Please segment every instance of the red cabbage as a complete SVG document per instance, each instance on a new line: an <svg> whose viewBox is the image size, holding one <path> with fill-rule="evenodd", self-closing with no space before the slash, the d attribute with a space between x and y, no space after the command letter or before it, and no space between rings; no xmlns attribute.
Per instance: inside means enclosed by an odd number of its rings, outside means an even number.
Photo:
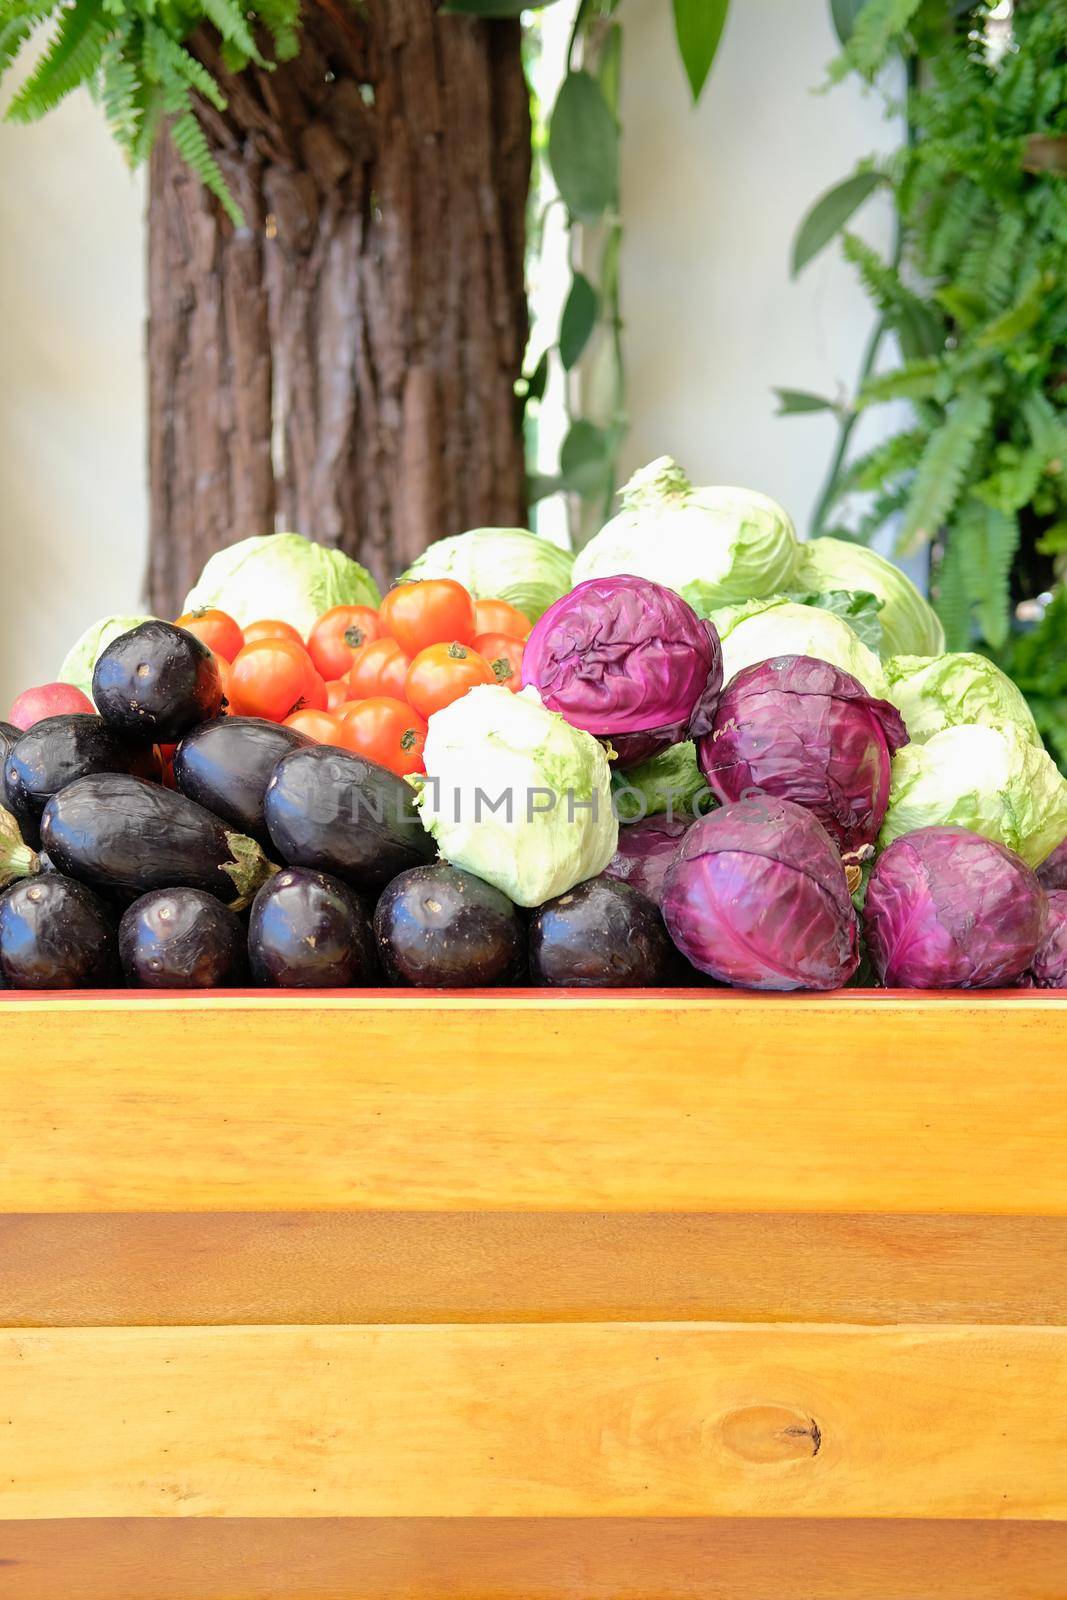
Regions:
<svg viewBox="0 0 1067 1600"><path fill-rule="evenodd" d="M727 805L691 826L666 876L662 908L667 927L677 946L692 964L720 981L736 986L770 990L831 989L844 985L859 966L858 926L840 857L829 835L811 812L787 800L757 795Z"/></svg>
<svg viewBox="0 0 1067 1600"><path fill-rule="evenodd" d="M551 606L534 627L524 647L522 682L537 689L547 707L563 715L571 725L612 741L621 767L632 765L680 741L708 732L722 681L722 654L717 632L674 591L637 576L619 575L587 580Z"/></svg>
<svg viewBox="0 0 1067 1600"><path fill-rule="evenodd" d="M889 987L930 989L1007 987L1015 984L1030 967L1046 929L1048 899L1034 872L1009 848L961 827L939 826L918 830L894 840L879 858L868 882L864 915L867 947L878 978Z"/></svg>
<svg viewBox="0 0 1067 1600"><path fill-rule="evenodd" d="M785 655L740 670L722 693L716 710L713 731L698 742L698 760L711 789L726 802L757 791L787 799L813 812L845 854L861 850L876 840L888 805L892 754L909 741L901 715L889 702L872 697L857 679L826 661L802 655Z"/></svg>
<svg viewBox="0 0 1067 1600"><path fill-rule="evenodd" d="M1046 890L1067 890L1067 838L1037 867L1037 874Z"/></svg>
<svg viewBox="0 0 1067 1600"><path fill-rule="evenodd" d="M1039 988L1058 989L1067 989L1067 889L1052 890L1048 895L1049 917L1045 936L1033 960L1030 971L1034 986Z"/></svg>
<svg viewBox="0 0 1067 1600"><path fill-rule="evenodd" d="M692 824L692 818L680 818L657 814L620 828L618 845L615 855L604 870L605 874L628 883L659 906L662 900L664 878L679 849L680 842Z"/></svg>

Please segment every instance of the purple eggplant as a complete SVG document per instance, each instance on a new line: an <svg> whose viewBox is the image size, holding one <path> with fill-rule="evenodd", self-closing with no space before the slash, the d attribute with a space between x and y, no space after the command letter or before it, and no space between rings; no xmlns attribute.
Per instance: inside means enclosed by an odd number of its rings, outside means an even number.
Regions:
<svg viewBox="0 0 1067 1600"><path fill-rule="evenodd" d="M98 716L82 713L45 718L21 735L10 750L4 763L6 804L18 822L25 841L36 847L39 843L39 826L44 807L50 797L81 777L104 772L126 772L144 776L151 767L151 747L118 732Z"/></svg>
<svg viewBox="0 0 1067 1600"><path fill-rule="evenodd" d="M115 729L161 743L175 743L182 739L192 728L219 715L224 700L220 673L212 652L193 634L164 621L147 621L113 641L101 654L94 669L92 694L100 713Z"/></svg>
<svg viewBox="0 0 1067 1600"><path fill-rule="evenodd" d="M484 987L514 982L523 975L526 963L524 919L506 895L477 876L442 862L411 869L399 875L384 890L375 909L374 926L385 975L392 984L447 988Z"/></svg>
<svg viewBox="0 0 1067 1600"><path fill-rule="evenodd" d="M173 760L174 781L182 793L262 844L270 847L264 811L264 801L270 777L281 758L294 750L311 746L312 741L297 730L256 718L222 716L193 730L179 745Z"/></svg>
<svg viewBox="0 0 1067 1600"><path fill-rule="evenodd" d="M371 922L364 904L348 885L323 873L292 867L279 873L259 890L251 910L248 947L253 980L259 985L284 988L312 988L361 987L375 984L379 973Z"/></svg>
<svg viewBox="0 0 1067 1600"><path fill-rule="evenodd" d="M119 952L126 979L131 987L178 989L206 989L240 985L248 976L246 932L240 919L215 896L194 888L160 890L141 897L124 913L119 929Z"/></svg>
<svg viewBox="0 0 1067 1600"><path fill-rule="evenodd" d="M57 874L47 874L16 884L0 896L0 971L7 986L16 989L48 990L112 986L121 981L115 917L99 896L83 884Z"/></svg>
<svg viewBox="0 0 1067 1600"><path fill-rule="evenodd" d="M534 985L568 987L641 987L666 985L677 981L682 965L667 934L660 911L650 899L626 883L603 875L586 881L541 906L532 915L530 929L530 974Z"/></svg>

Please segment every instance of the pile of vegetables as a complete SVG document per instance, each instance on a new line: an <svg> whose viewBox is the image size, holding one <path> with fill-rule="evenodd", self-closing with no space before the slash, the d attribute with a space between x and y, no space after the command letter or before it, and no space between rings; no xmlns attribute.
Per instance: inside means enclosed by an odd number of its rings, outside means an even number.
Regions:
<svg viewBox="0 0 1067 1600"><path fill-rule="evenodd" d="M829 538L800 545L787 514L762 494L692 487L672 461L646 467L623 494L623 509L574 561L526 530L484 529L438 541L383 598L360 565L290 534L248 541L213 558L178 620L107 618L79 640L56 682L18 696L0 742L0 983L38 989L120 984L150 988L548 985L618 987L707 982L767 990L827 990L862 980L897 987L1067 987L1067 790L1018 691L984 656L948 654L931 608L902 574L871 552Z"/></svg>

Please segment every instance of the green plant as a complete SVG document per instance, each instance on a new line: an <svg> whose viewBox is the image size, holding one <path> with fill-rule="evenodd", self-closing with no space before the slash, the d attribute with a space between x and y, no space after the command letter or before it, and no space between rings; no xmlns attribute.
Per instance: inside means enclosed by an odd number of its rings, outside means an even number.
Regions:
<svg viewBox="0 0 1067 1600"><path fill-rule="evenodd" d="M97 97L112 133L133 167L144 162L160 129L166 123L177 150L239 226L243 220L210 149L199 119L198 99L222 111L227 104L216 79L185 45L200 26L209 24L220 37L222 61L231 72L253 64L270 67L260 47L268 35L277 61L297 54L300 0L105 0L2 0L0 7L0 75L10 66L24 45L39 31L48 30L49 43L8 106L7 120L26 123L44 116L72 91L84 85Z"/></svg>
<svg viewBox="0 0 1067 1600"><path fill-rule="evenodd" d="M908 140L896 157L881 166L869 161L814 204L798 232L794 272L837 236L880 315L852 404L782 392L782 411L832 409L839 417L839 443L814 529L865 539L899 516L898 555L932 547L932 589L951 647L963 648L977 635L1002 660L1032 658L1024 641L1013 642L1013 573L1024 598L1049 584L1067 549L1067 79L1067 0L1016 0L1010 22L990 18L991 4L916 0L868 0L838 21L844 50L829 72L833 82L854 71L871 83L893 58L905 59ZM852 216L871 194L888 188L899 216L897 249L887 262L847 228ZM911 402L910 423L858 459L846 460L853 425L863 408L895 400ZM1046 697L1044 730L1063 757L1067 739L1062 685ZM1042 649L1062 659L1067 650L1067 615L1058 603L1046 612ZM830 514L846 517L856 490L875 496L849 528L826 528ZM889 333L896 336L895 359L879 366Z"/></svg>

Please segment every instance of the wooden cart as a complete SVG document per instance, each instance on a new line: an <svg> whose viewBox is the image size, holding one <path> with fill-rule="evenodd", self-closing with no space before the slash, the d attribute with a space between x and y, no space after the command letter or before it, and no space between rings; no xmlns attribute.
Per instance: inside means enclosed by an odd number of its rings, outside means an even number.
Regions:
<svg viewBox="0 0 1067 1600"><path fill-rule="evenodd" d="M7 1600L430 1600L1057 1600L1067 1594L1067 1001L1044 995L764 997L703 992L619 994L0 997L0 1594Z"/></svg>

